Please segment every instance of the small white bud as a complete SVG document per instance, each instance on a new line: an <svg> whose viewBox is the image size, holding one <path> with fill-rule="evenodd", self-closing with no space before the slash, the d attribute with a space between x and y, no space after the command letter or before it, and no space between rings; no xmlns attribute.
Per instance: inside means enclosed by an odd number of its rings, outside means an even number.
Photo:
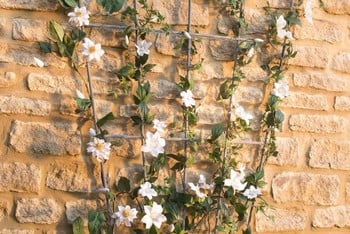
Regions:
<svg viewBox="0 0 350 234"><path fill-rule="evenodd" d="M90 127L89 132L90 137L92 137L96 136L96 133L95 129L91 128Z"/></svg>
<svg viewBox="0 0 350 234"><path fill-rule="evenodd" d="M34 57L34 61L37 66L42 68L43 66L44 68L44 64L45 65L43 61L38 58Z"/></svg>
<svg viewBox="0 0 350 234"><path fill-rule="evenodd" d="M155 15L151 16L150 21L150 22L157 23L158 21L158 16Z"/></svg>
<svg viewBox="0 0 350 234"><path fill-rule="evenodd" d="M191 35L187 32L185 30L184 34L187 39L191 39Z"/></svg>
<svg viewBox="0 0 350 234"><path fill-rule="evenodd" d="M128 35L125 35L125 44L128 45L129 45L129 40Z"/></svg>
<svg viewBox="0 0 350 234"><path fill-rule="evenodd" d="M76 96L81 99L85 99L85 95L84 97L83 93L76 89Z"/></svg>
<svg viewBox="0 0 350 234"><path fill-rule="evenodd" d="M256 38L253 40L257 43L263 43L264 41L264 40L260 38Z"/></svg>

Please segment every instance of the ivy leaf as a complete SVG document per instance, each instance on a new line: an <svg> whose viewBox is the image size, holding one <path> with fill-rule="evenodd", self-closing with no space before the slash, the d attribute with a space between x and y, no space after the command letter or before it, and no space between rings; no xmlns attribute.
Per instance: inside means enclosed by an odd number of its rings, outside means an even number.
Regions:
<svg viewBox="0 0 350 234"><path fill-rule="evenodd" d="M65 33L63 28L60 24L55 21L50 21L49 24L49 30L50 36L51 36L53 40L63 42L63 38Z"/></svg>
<svg viewBox="0 0 350 234"><path fill-rule="evenodd" d="M105 217L103 213L98 212L94 211L89 211L88 214L88 229L90 234L99 234L102 229L102 227L105 221Z"/></svg>
<svg viewBox="0 0 350 234"><path fill-rule="evenodd" d="M75 0L58 0L58 1L62 7L66 9L71 8L73 8L79 5L77 3Z"/></svg>
<svg viewBox="0 0 350 234"><path fill-rule="evenodd" d="M39 42L39 45L42 52L47 53L51 53L52 51L52 45L50 43L46 42Z"/></svg>
<svg viewBox="0 0 350 234"><path fill-rule="evenodd" d="M128 178L124 177L120 177L120 178L117 185L117 190L120 192L129 192L131 188L130 186L130 182Z"/></svg>
<svg viewBox="0 0 350 234"><path fill-rule="evenodd" d="M97 0L97 3L103 7L109 14L119 11L123 6L125 2L125 0Z"/></svg>
<svg viewBox="0 0 350 234"><path fill-rule="evenodd" d="M112 114L114 113L110 112L102 118L97 121L97 126L100 128L101 127L108 121L116 119L116 117Z"/></svg>

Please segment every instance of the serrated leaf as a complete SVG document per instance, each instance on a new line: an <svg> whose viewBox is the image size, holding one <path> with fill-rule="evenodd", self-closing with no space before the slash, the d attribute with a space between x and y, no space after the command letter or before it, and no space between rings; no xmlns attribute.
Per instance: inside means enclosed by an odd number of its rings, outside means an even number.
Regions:
<svg viewBox="0 0 350 234"><path fill-rule="evenodd" d="M51 53L52 51L52 45L50 43L46 42L39 42L39 45L42 52L47 53Z"/></svg>
<svg viewBox="0 0 350 234"><path fill-rule="evenodd" d="M99 234L102 229L102 227L105 221L105 217L103 213L98 212L94 211L89 211L88 214L88 229L90 234Z"/></svg>
<svg viewBox="0 0 350 234"><path fill-rule="evenodd" d="M117 184L117 190L120 192L129 192L131 188L130 185L130 180L128 178L124 177L120 177L120 178Z"/></svg>
<svg viewBox="0 0 350 234"><path fill-rule="evenodd" d="M123 6L125 2L125 0L97 0L97 3L103 7L109 14L119 11Z"/></svg>
<svg viewBox="0 0 350 234"><path fill-rule="evenodd" d="M73 222L73 234L85 234L84 229L84 224L83 220L80 216L76 218Z"/></svg>
<svg viewBox="0 0 350 234"><path fill-rule="evenodd" d="M100 128L101 127L108 121L116 119L116 117L112 114L114 113L110 112L107 114L102 118L97 121L97 126Z"/></svg>

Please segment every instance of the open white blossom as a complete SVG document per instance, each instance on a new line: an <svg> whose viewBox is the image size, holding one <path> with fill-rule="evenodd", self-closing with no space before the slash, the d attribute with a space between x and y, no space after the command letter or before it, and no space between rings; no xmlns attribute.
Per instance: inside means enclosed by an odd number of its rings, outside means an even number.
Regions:
<svg viewBox="0 0 350 234"><path fill-rule="evenodd" d="M84 6L80 8L79 7L75 7L73 12L68 13L69 18L70 16L69 23L75 24L73 25L80 26L89 25L89 16L90 12L87 10L85 6Z"/></svg>
<svg viewBox="0 0 350 234"><path fill-rule="evenodd" d="M283 99L289 95L289 88L288 83L284 80L280 80L274 84L274 88L271 93L276 96L282 99Z"/></svg>
<svg viewBox="0 0 350 234"><path fill-rule="evenodd" d="M133 220L137 218L137 210L134 208L132 208L128 205L124 206L118 206L118 212L115 212L112 216L115 220L116 225L118 226L123 223L124 223L125 226L130 227L131 227L131 222L132 224Z"/></svg>
<svg viewBox="0 0 350 234"><path fill-rule="evenodd" d="M195 192L197 197L202 198L203 198L207 197L206 193L203 192L203 190L209 190L214 188L214 184L208 184L206 183L206 179L204 175L200 174L199 177L198 183L196 185L193 183L188 183L188 184L191 190Z"/></svg>
<svg viewBox="0 0 350 234"><path fill-rule="evenodd" d="M197 184L198 185L194 185L194 184L190 182L190 183L187 184L189 185L191 190L195 192L197 197L202 198L208 197L207 196L207 195L201 191L201 189L199 185Z"/></svg>
<svg viewBox="0 0 350 234"><path fill-rule="evenodd" d="M246 187L247 183L242 183L242 181L244 178L244 173L241 172L239 173L232 169L231 168L230 177L231 178L224 180L224 186L232 187L234 190L235 191L242 191Z"/></svg>
<svg viewBox="0 0 350 234"><path fill-rule="evenodd" d="M191 91L192 90L188 90L186 91L182 91L180 94L181 98L182 96L182 101L185 106L185 107L189 107L197 105L196 104L194 98L193 100L193 95Z"/></svg>
<svg viewBox="0 0 350 234"><path fill-rule="evenodd" d="M156 191L152 188L152 184L149 182L145 182L144 184L140 185L140 190L139 188L138 195L139 193L142 197L146 197L150 200L152 200L152 197L154 197L158 195Z"/></svg>
<svg viewBox="0 0 350 234"><path fill-rule="evenodd" d="M149 132L147 132L146 135L146 141L145 145L141 146L141 151L143 152L150 153L153 157L157 157L159 154L164 152L165 140L166 139L162 138L158 132L153 133Z"/></svg>
<svg viewBox="0 0 350 234"><path fill-rule="evenodd" d="M83 50L82 54L86 57L89 62L95 59L97 61L99 61L101 57L105 53L103 49L101 48L101 44L97 43L95 44L94 42L87 38L84 38L83 49Z"/></svg>
<svg viewBox="0 0 350 234"><path fill-rule="evenodd" d="M142 55L147 54L147 56L150 52L150 48L152 44L152 42L148 42L145 40L138 40L136 46L137 50L137 54L140 56L144 56Z"/></svg>
<svg viewBox="0 0 350 234"><path fill-rule="evenodd" d="M241 106L237 106L235 109L235 113L236 117L237 117L245 121L248 126L249 122L249 121L253 119L253 115L252 115L249 113L245 112L244 108Z"/></svg>
<svg viewBox="0 0 350 234"><path fill-rule="evenodd" d="M247 55L248 58L252 58L254 56L255 52L255 51L254 47L251 47L248 52Z"/></svg>
<svg viewBox="0 0 350 234"><path fill-rule="evenodd" d="M146 214L145 215L141 220L142 222L146 224L146 229L149 229L153 226L151 225L155 225L155 227L160 228L163 222L166 222L167 218L162 214L163 210L162 206L157 204L156 202L153 202L152 206L145 205L144 208Z"/></svg>
<svg viewBox="0 0 350 234"><path fill-rule="evenodd" d="M255 188L252 184L249 188L244 191L243 195L247 197L249 199L253 199L260 195L261 195L261 191L260 188Z"/></svg>
<svg viewBox="0 0 350 234"><path fill-rule="evenodd" d="M106 142L102 139L101 139L94 137L92 141L88 143L87 152L91 153L93 157L96 157L99 162L103 162L105 160L109 160L110 150L111 143L107 142Z"/></svg>
<svg viewBox="0 0 350 234"><path fill-rule="evenodd" d="M41 68L44 67L45 63L40 59L36 57L34 57L34 61L37 66Z"/></svg>
<svg viewBox="0 0 350 234"><path fill-rule="evenodd" d="M155 23L157 23L159 19L160 18L156 15L152 15L150 19L150 22Z"/></svg>
<svg viewBox="0 0 350 234"><path fill-rule="evenodd" d="M277 32L277 36L282 39L284 39L286 37L291 40L293 40L292 34L291 32L284 29L287 25L287 23L282 14L276 21Z"/></svg>
<svg viewBox="0 0 350 234"><path fill-rule="evenodd" d="M214 184L207 184L206 181L206 177L204 175L200 174L199 177L198 183L199 187L206 190L211 189L215 188L214 187Z"/></svg>
<svg viewBox="0 0 350 234"><path fill-rule="evenodd" d="M153 128L157 130L157 132L162 133L164 133L166 126L167 125L163 122L157 119L154 119L153 122L154 126L153 124Z"/></svg>
<svg viewBox="0 0 350 234"><path fill-rule="evenodd" d="M311 24L313 24L313 20L312 15L313 15L312 8L313 0L307 0L305 5L304 12L305 17L307 21Z"/></svg>

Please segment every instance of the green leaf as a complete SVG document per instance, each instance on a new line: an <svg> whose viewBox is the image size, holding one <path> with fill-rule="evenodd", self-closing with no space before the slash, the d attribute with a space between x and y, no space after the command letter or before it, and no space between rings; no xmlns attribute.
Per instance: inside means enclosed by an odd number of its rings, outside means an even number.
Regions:
<svg viewBox="0 0 350 234"><path fill-rule="evenodd" d="M119 11L123 6L125 2L125 0L97 0L97 3L103 7L107 12L111 14L112 13Z"/></svg>
<svg viewBox="0 0 350 234"><path fill-rule="evenodd" d="M55 21L50 21L49 24L49 30L50 36L51 36L53 40L62 42L63 41L64 33L65 35L63 27L58 23Z"/></svg>
<svg viewBox="0 0 350 234"><path fill-rule="evenodd" d="M51 53L52 51L52 45L50 43L46 42L39 42L39 45L42 52L47 53Z"/></svg>
<svg viewBox="0 0 350 234"><path fill-rule="evenodd" d="M117 185L117 190L120 192L129 192L131 188L130 186L130 182L128 178L124 177L120 177L120 178Z"/></svg>
<svg viewBox="0 0 350 234"><path fill-rule="evenodd" d="M84 231L84 224L83 220L80 216L76 218L73 222L73 234L82 234L86 233Z"/></svg>
<svg viewBox="0 0 350 234"><path fill-rule="evenodd" d="M89 211L88 214L88 229L90 234L99 234L102 229L102 227L105 221L105 217L103 213L98 212L94 211Z"/></svg>
<svg viewBox="0 0 350 234"><path fill-rule="evenodd" d="M224 131L224 125L220 123L219 124L215 124L212 128L211 135L211 139L209 140L214 141L221 136L221 135Z"/></svg>
<svg viewBox="0 0 350 234"><path fill-rule="evenodd" d="M73 8L79 5L77 3L75 0L58 0L58 1L62 7L67 9L69 8Z"/></svg>
<svg viewBox="0 0 350 234"><path fill-rule="evenodd" d="M97 121L97 126L100 128L101 127L108 121L116 119L116 117L112 114L114 113L110 112L102 118Z"/></svg>
<svg viewBox="0 0 350 234"><path fill-rule="evenodd" d="M143 67L143 68L145 72L149 72L157 65L155 64L148 64Z"/></svg>
<svg viewBox="0 0 350 234"><path fill-rule="evenodd" d="M74 28L71 32L71 36L72 40L82 41L86 36L86 33L82 30L78 28Z"/></svg>

